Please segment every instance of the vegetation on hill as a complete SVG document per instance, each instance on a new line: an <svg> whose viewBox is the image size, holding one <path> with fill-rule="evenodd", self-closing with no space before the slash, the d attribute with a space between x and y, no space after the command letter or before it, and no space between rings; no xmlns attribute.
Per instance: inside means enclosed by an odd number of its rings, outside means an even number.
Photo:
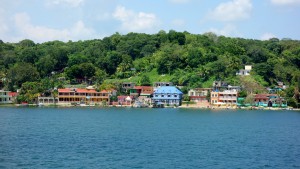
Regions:
<svg viewBox="0 0 300 169"><path fill-rule="evenodd" d="M161 31L156 34L130 33L126 35L115 34L111 36L100 39L72 42L52 41L38 44L28 39L23 40L18 43L5 43L0 40L0 88L13 91L23 87L29 90L31 84L38 85L40 89L34 88L34 90L51 92L49 90L68 84L84 83L101 85L103 83L130 81L143 85L150 84L155 81L170 81L179 86L196 87L211 87L213 80L224 80L233 85L244 85L251 81L258 92L264 87L277 85L278 80L289 86L286 93L286 97L294 98L295 105L299 99L300 63L300 41L296 40L273 38L265 41L219 36L212 33L207 33L200 35L170 30L169 32ZM244 65L252 65L251 79L242 79L236 75L237 70L244 69Z"/></svg>

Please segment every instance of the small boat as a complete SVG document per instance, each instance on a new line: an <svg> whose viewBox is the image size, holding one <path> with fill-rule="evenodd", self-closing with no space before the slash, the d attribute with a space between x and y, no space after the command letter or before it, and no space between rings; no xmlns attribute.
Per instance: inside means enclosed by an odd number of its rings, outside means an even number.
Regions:
<svg viewBox="0 0 300 169"><path fill-rule="evenodd" d="M79 104L79 106L83 107L90 106L84 103L80 103L82 104Z"/></svg>
<svg viewBox="0 0 300 169"><path fill-rule="evenodd" d="M143 103L143 102L137 100L136 102L135 100L135 104L134 102L133 107L137 108L141 108L150 107L148 105Z"/></svg>

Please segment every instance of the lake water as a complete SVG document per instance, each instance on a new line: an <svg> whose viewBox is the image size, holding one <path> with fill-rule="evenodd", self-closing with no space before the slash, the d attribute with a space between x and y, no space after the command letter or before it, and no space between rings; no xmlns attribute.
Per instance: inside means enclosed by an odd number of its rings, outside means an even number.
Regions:
<svg viewBox="0 0 300 169"><path fill-rule="evenodd" d="M249 168L300 168L300 111L277 111L213 110L169 108L157 109L111 108L2 108L0 110L0 168L137 168Z"/></svg>

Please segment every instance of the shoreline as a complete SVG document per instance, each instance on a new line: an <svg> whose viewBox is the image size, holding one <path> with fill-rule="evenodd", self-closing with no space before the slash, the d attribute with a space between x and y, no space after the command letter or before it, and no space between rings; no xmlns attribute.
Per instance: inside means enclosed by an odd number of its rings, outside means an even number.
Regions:
<svg viewBox="0 0 300 169"><path fill-rule="evenodd" d="M300 111L300 108L295 108L289 107L285 108L273 107L231 107L223 107L211 106L207 107L203 106L192 106L182 105L177 107L171 106L166 106L163 108L173 108L192 109L201 109L220 110L285 110ZM86 107L91 108L93 107L98 108L109 108L113 107L126 108L139 108L132 105L88 105L81 105L61 104L45 104L41 105L35 104L0 104L0 107L58 107L56 108L65 107L78 107L82 108ZM152 107L142 107L145 108L154 108Z"/></svg>

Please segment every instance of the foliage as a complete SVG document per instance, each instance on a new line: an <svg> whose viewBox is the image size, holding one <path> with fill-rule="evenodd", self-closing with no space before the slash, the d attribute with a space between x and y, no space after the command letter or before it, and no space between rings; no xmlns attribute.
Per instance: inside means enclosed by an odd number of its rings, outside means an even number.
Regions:
<svg viewBox="0 0 300 169"><path fill-rule="evenodd" d="M245 91L247 91L248 94L251 94L262 93L266 92L265 88L258 82L253 77L249 76L242 76L241 75L240 80L241 85Z"/></svg>
<svg viewBox="0 0 300 169"><path fill-rule="evenodd" d="M175 85L186 86L189 88L198 87L211 87L213 80L225 80L235 84L244 86L246 91L249 93L265 92L264 88L268 86L276 86L278 81L282 81L285 85L293 86L295 90L287 90L287 98L292 96L299 102L299 89L298 85L300 73L300 41L298 40L272 38L272 39L264 41L250 39L234 38L219 36L213 33L206 33L202 35L179 32L172 30L167 32L162 30L155 34L131 33L124 35L117 33L102 39L98 39L74 42L51 41L39 44L27 39L23 40L18 43L0 43L0 65L1 79L4 79L0 86L13 91L21 87L23 83L30 82L41 82L42 80L53 76L53 74L62 77L66 77L70 82L74 79L82 79L99 85L105 82L118 82L131 81L137 83L145 81L149 84L159 81L172 81ZM250 76L245 78L236 78L236 72L247 64L252 65L253 69Z"/></svg>
<svg viewBox="0 0 300 169"><path fill-rule="evenodd" d="M15 65L8 70L6 78L7 78L9 87L8 86L9 90L15 90L15 88L17 88L21 87L23 83L28 82L36 81L39 80L39 73L35 67L30 63L16 63Z"/></svg>
<svg viewBox="0 0 300 169"><path fill-rule="evenodd" d="M184 94L183 97L183 101L190 101L190 97L186 94Z"/></svg>
<svg viewBox="0 0 300 169"><path fill-rule="evenodd" d="M248 104L253 105L254 103L254 95L253 94L249 94L249 96L248 94L244 101L244 104Z"/></svg>
<svg viewBox="0 0 300 169"><path fill-rule="evenodd" d="M25 101L29 103L35 103L37 100L38 96L40 96L40 93L44 91L43 90L39 82L25 82L24 84L23 82L21 89L20 96L24 96L18 101Z"/></svg>
<svg viewBox="0 0 300 169"><path fill-rule="evenodd" d="M239 97L247 97L247 91L245 90L243 90L239 92Z"/></svg>
<svg viewBox="0 0 300 169"><path fill-rule="evenodd" d="M144 74L144 75L141 76L139 81L139 85L144 86L150 86L151 85L150 78Z"/></svg>

